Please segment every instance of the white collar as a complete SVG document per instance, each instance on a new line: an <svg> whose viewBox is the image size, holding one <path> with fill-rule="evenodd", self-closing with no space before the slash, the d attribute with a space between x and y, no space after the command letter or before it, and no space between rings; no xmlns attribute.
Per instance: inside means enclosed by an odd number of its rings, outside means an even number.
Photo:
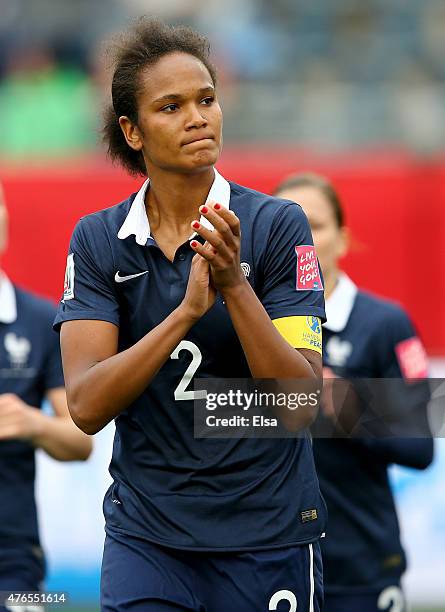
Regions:
<svg viewBox="0 0 445 612"><path fill-rule="evenodd" d="M17 319L17 309L15 291L11 282L4 273L0 270L0 323L11 324Z"/></svg>
<svg viewBox="0 0 445 612"><path fill-rule="evenodd" d="M138 192L133 202L125 220L117 235L119 239L125 239L134 234L137 244L145 245L150 237L150 228L145 206L145 195L150 182L148 178ZM213 200L230 209L230 185L214 168L215 177L206 201ZM205 217L201 216L200 223L209 230L214 228Z"/></svg>
<svg viewBox="0 0 445 612"><path fill-rule="evenodd" d="M337 283L331 295L325 301L327 322L323 326L332 332L341 332L346 326L353 308L358 289L351 279L346 274L342 272L339 276Z"/></svg>

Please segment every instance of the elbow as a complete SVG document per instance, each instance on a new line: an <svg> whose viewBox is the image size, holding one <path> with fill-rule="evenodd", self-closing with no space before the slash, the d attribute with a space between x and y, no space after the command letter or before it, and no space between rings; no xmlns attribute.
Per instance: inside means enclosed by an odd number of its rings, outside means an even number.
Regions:
<svg viewBox="0 0 445 612"><path fill-rule="evenodd" d="M418 470L426 470L431 464L434 457L434 442L432 438L424 438L422 439L413 439L409 441L411 453L409 459L406 463L407 466Z"/></svg>
<svg viewBox="0 0 445 612"><path fill-rule="evenodd" d="M424 447L417 457L416 465L414 467L419 470L424 470L428 468L432 464L434 456L434 443L432 439L424 440Z"/></svg>
<svg viewBox="0 0 445 612"><path fill-rule="evenodd" d="M71 447L67 449L64 455L55 457L57 459L60 461L69 462L84 462L88 460L92 452L93 447L91 438L84 432L78 431L76 439L72 441Z"/></svg>
<svg viewBox="0 0 445 612"><path fill-rule="evenodd" d="M92 440L89 435L82 435L82 442L83 443L79 444L76 460L84 462L88 460L91 455L93 448ZM83 432L85 434L87 433Z"/></svg>
<svg viewBox="0 0 445 612"><path fill-rule="evenodd" d="M70 413L73 421L78 428L85 434L89 436L95 435L97 433L101 430L103 426L94 421L91 417L84 414L80 410L72 409L70 407ZM91 452L90 449L88 453L83 460L87 460Z"/></svg>
<svg viewBox="0 0 445 612"><path fill-rule="evenodd" d="M103 428L104 424L98 422L97 418L94 414L94 410L92 410L91 404L79 397L80 393L72 393L67 396L68 402L68 406L71 417L75 425L85 434L91 436L99 432ZM92 447L91 440L89 440L90 444L85 446L85 450L83 454L85 457L81 459L86 461L91 453Z"/></svg>

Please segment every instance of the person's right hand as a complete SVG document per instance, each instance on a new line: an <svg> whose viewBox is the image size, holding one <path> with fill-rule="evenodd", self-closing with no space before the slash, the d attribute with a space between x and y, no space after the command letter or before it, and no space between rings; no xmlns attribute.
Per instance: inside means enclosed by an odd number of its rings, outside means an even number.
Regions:
<svg viewBox="0 0 445 612"><path fill-rule="evenodd" d="M208 262L200 255L197 254L193 257L185 296L181 304L181 307L187 315L194 320L198 320L212 307L215 302L216 296L216 291L210 281L210 267Z"/></svg>
<svg viewBox="0 0 445 612"><path fill-rule="evenodd" d="M325 416L335 421L337 415L336 410L334 404L333 392L334 384L334 380L338 378L331 368L324 366L323 369L323 388L320 405L323 413Z"/></svg>

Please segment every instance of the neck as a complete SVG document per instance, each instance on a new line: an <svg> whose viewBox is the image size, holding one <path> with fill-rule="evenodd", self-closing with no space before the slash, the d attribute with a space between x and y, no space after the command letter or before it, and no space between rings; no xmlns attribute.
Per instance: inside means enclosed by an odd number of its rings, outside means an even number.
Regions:
<svg viewBox="0 0 445 612"><path fill-rule="evenodd" d="M150 186L146 198L146 206L150 227L155 231L165 224L174 232L181 233L185 229L189 230L190 221L200 218L199 207L205 203L214 180L214 169L210 167L204 171L193 175L168 173L158 169L150 169Z"/></svg>
<svg viewBox="0 0 445 612"><path fill-rule="evenodd" d="M340 272L337 268L335 268L325 274L324 273L325 296L327 300L333 292L337 284L339 278Z"/></svg>

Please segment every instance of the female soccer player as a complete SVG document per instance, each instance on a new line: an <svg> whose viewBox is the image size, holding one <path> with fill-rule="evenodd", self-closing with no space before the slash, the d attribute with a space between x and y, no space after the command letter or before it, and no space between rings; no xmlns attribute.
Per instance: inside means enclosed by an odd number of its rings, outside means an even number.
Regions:
<svg viewBox="0 0 445 612"><path fill-rule="evenodd" d="M195 439L193 435L193 378L259 378L314 379L321 374L321 319L325 319L322 283L307 220L299 207L226 181L214 168L221 149L222 115L216 92L216 76L208 55L208 41L191 30L142 19L121 39L116 51L112 90L112 106L106 114L105 134L111 156L133 174L149 176L139 191L120 204L83 218L75 229L69 251L64 295L55 324L61 328L62 352L70 411L79 427L92 435L115 418L116 431L110 471L114 482L105 496L106 538L102 567L101 610L221 612L275 610L319 611L323 586L318 543L326 519L307 436L291 439ZM286 428L297 429L299 413L290 413Z"/></svg>
<svg viewBox="0 0 445 612"><path fill-rule="evenodd" d="M401 385L392 407L396 411L400 406L407 419L414 418L424 424L423 439L367 438L314 440L314 454L322 492L327 504L329 519L326 538L322 540L326 612L373 612L382 611L401 612L406 609L399 582L406 566L404 553L400 543L397 516L387 474L388 465L394 463L424 470L432 461L433 445L424 412L429 395L423 385L414 392L413 387ZM306 173L289 177L275 190L277 195L299 202L308 216L325 281L327 321L324 326L323 351L325 376L351 378L395 378L418 379L426 376L426 367L423 348L406 313L397 305L359 290L353 282L339 267L339 259L347 252L348 234L339 197L330 182L322 176ZM420 410L422 415L413 415Z"/></svg>
<svg viewBox="0 0 445 612"><path fill-rule="evenodd" d="M0 268L0 546L0 612L18 609L13 594L40 590L45 572L45 557L40 544L34 488L35 474L35 449L39 448L55 459L62 461L86 460L92 449L91 440L75 426L68 412L58 340L51 327L55 314L54 305L14 285ZM0 184L0 257L6 248L8 224L8 216ZM21 611L42 611L37 593L29 598L30 605L26 606L26 598L21 600ZM45 415L40 409L44 397L50 402L55 416Z"/></svg>

